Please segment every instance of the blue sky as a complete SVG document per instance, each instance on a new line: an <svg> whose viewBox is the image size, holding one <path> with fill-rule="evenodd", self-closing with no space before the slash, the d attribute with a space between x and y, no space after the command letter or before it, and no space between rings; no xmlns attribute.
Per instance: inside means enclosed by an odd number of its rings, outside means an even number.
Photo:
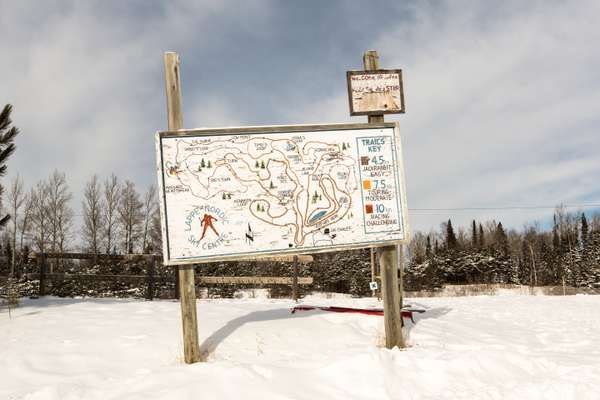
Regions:
<svg viewBox="0 0 600 400"><path fill-rule="evenodd" d="M166 128L162 53L177 50L181 58L185 127L313 123L364 122L365 117L349 117L344 71L361 68L362 52L378 49L383 67L404 69L406 115L385 117L401 124L410 208L493 207L600 203L600 156L600 50L599 1L426 1L420 2L294 1L17 1L0 0L0 103L14 104L13 122L22 129L5 184L19 171L28 186L48 176L55 168L66 173L79 212L83 184L94 172L103 177L113 172L136 183L140 191L155 182L153 133ZM552 210L519 211L414 211L409 218L414 229L428 229L451 217L458 225L477 219L499 218L507 226L520 227L525 221L547 218Z"/></svg>

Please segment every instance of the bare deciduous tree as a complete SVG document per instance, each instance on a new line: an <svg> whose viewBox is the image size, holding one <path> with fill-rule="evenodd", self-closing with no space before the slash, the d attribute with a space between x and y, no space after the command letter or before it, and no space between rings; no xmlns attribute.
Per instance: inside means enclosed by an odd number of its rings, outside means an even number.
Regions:
<svg viewBox="0 0 600 400"><path fill-rule="evenodd" d="M25 201L26 196L24 190L23 181L18 173L11 183L10 191L8 195L8 199L10 207L10 212L12 219L12 229L10 233L11 237L12 248L11 261L10 276L14 276L15 271L17 246L18 216L19 212Z"/></svg>
<svg viewBox="0 0 600 400"><path fill-rule="evenodd" d="M24 239L26 234L30 233L32 222L32 216L34 208L34 197L35 189L32 188L25 198L24 206L23 210L22 217L19 221L20 239L20 250L23 251L24 247ZM23 261L21 258L21 262Z"/></svg>
<svg viewBox="0 0 600 400"><path fill-rule="evenodd" d="M87 250L97 254L101 245L101 236L103 209L101 187L97 175L94 174L86 184L84 190L84 199L82 203L83 213L82 237L84 246Z"/></svg>
<svg viewBox="0 0 600 400"><path fill-rule="evenodd" d="M33 240L38 250L42 252L46 251L48 243L49 229L50 219L48 213L48 190L45 182L41 181L31 190L30 196L31 206L31 219L33 231Z"/></svg>
<svg viewBox="0 0 600 400"><path fill-rule="evenodd" d="M409 243L407 247L408 251L407 252L409 257L416 261L414 262L420 263L424 261L426 257L427 237L421 232L417 232L413 235L412 235Z"/></svg>
<svg viewBox="0 0 600 400"><path fill-rule="evenodd" d="M157 213L156 191L156 187L152 184L148 189L144 196L143 215L142 243L142 250L145 254L149 241L149 233L153 216Z"/></svg>
<svg viewBox="0 0 600 400"><path fill-rule="evenodd" d="M73 212L69 205L73 195L69 191L65 173L61 173L55 170L49 178L47 183L48 197L48 214L50 222L50 249L54 252L58 251L63 252L65 243L70 233L73 216Z"/></svg>
<svg viewBox="0 0 600 400"><path fill-rule="evenodd" d="M143 205L139 198L139 194L136 190L133 182L126 180L122 186L120 192L120 200L117 208L120 225L122 230L124 251L128 253L133 253L134 251L136 241L139 237L142 219L143 219L142 210Z"/></svg>
<svg viewBox="0 0 600 400"><path fill-rule="evenodd" d="M104 230L103 235L103 239L106 246L106 253L110 253L116 242L115 237L117 233L117 219L118 215L117 210L119 202L120 193L118 180L115 174L111 174L110 178L106 179L104 183L103 200L103 207L104 211L103 226Z"/></svg>
<svg viewBox="0 0 600 400"><path fill-rule="evenodd" d="M155 207L156 210L152 216L151 222L150 233L150 241L152 248L152 252L155 254L160 254L162 251L162 237L161 222L159 209L158 202Z"/></svg>
<svg viewBox="0 0 600 400"><path fill-rule="evenodd" d="M57 226L58 230L57 244L57 248L60 253L64 253L67 249L67 244L71 242L73 229L73 220L74 214L72 208L66 202L63 207L59 211L57 214Z"/></svg>

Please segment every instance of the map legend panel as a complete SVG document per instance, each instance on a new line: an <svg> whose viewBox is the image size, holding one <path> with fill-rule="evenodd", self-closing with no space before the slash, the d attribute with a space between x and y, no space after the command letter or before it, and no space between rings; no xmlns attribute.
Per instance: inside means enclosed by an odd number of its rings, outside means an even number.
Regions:
<svg viewBox="0 0 600 400"><path fill-rule="evenodd" d="M364 230L366 234L398 231L402 229L400 195L395 158L395 144L392 136L357 137L357 147L360 160L359 172L362 183L362 199L364 206Z"/></svg>

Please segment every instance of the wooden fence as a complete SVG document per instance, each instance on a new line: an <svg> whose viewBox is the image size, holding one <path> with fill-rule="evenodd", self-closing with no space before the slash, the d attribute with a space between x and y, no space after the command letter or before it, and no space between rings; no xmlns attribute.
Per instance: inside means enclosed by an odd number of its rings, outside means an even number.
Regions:
<svg viewBox="0 0 600 400"><path fill-rule="evenodd" d="M63 281L67 280L82 281L119 281L135 283L147 282L148 288L146 298L152 300L154 296L154 287L157 280L163 280L163 275L156 275L156 262L162 259L160 255L148 254L129 254L125 255L111 254L76 253L36 253L35 258L39 267L39 273L32 273L26 274L27 278L32 280L39 279L39 287L38 292L39 296L45 296L47 281ZM298 296L298 285L309 285L313 283L313 277L298 277L298 262L308 263L312 261L312 256L300 256L295 259L288 257L272 257L257 259L256 262L279 261L294 261L293 276L289 277L249 276L197 276L194 284L225 284L292 285L292 297L296 300ZM55 273L48 273L48 259L72 259L102 261L113 261L146 263L148 273L143 275L117 274ZM175 290L177 295L178 278L175 273Z"/></svg>

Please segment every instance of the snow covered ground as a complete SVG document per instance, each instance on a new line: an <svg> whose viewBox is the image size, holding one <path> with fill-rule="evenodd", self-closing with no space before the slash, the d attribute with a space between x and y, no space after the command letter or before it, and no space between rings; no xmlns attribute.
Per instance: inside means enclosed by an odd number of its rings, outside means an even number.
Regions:
<svg viewBox="0 0 600 400"><path fill-rule="evenodd" d="M547 297L543 296L481 296L456 298L423 298L407 301L428 308L427 313L417 316L417 324L406 323L410 348L404 351L384 349L382 317L356 314L339 314L320 311L306 311L290 314L291 301L266 299L198 300L199 329L204 349L210 352L209 362L190 365L183 364L179 307L178 302L104 299L24 299L10 320L6 309L0 311L0 399L244 399L311 399L600 399L600 296ZM380 306L375 299L313 298L304 299L302 303L311 305Z"/></svg>

